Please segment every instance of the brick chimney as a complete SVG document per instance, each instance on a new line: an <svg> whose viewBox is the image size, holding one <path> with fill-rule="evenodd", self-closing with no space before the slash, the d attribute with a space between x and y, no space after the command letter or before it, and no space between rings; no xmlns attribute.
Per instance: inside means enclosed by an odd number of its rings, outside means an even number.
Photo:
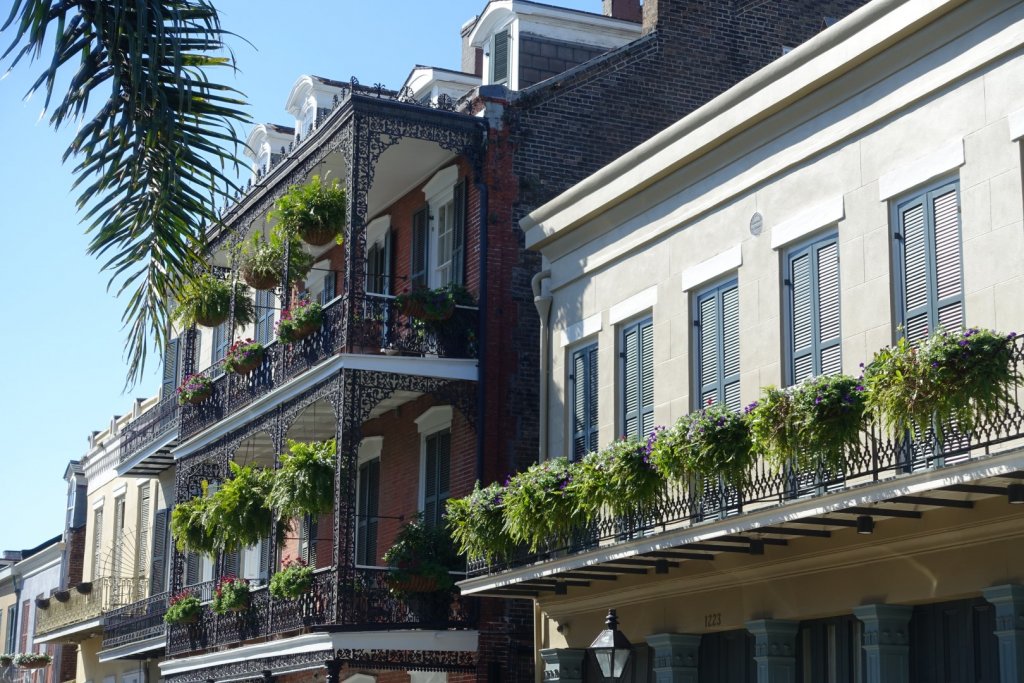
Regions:
<svg viewBox="0 0 1024 683"><path fill-rule="evenodd" d="M642 20L641 0L603 0L603 14L613 18L640 23Z"/></svg>

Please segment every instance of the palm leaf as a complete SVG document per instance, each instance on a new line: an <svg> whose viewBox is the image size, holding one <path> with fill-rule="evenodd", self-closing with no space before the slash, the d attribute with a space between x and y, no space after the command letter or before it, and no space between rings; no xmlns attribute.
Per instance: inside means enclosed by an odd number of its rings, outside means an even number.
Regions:
<svg viewBox="0 0 1024 683"><path fill-rule="evenodd" d="M238 189L233 179L241 162L237 154L242 143L235 125L250 123L243 94L211 79L211 72L221 67L235 68L233 55L225 51L223 40L229 34L221 28L216 10L208 0L13 0L12 12L0 29L15 35L3 56L13 67L23 60L43 62L43 53L52 45L52 55L29 93L42 89L54 128L76 120L80 125L63 159L74 157L78 206L91 239L88 252L102 259L102 268L111 274L110 287L127 296L123 319L127 332L128 385L143 373L151 338L159 352L168 338L170 306L184 283L204 268L205 227L218 224L217 202ZM75 60L66 90L56 91L58 72ZM89 104L93 95L107 99L97 107Z"/></svg>

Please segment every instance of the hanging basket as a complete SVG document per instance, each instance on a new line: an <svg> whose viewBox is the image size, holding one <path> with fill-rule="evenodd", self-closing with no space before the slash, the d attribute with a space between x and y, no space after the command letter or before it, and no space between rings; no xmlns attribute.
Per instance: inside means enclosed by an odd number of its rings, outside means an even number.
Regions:
<svg viewBox="0 0 1024 683"><path fill-rule="evenodd" d="M217 313L206 316L204 316L197 314L195 318L197 324L201 326L213 328L227 321L229 315L229 311L225 311L222 313Z"/></svg>
<svg viewBox="0 0 1024 683"><path fill-rule="evenodd" d="M311 222L302 226L299 230L299 235L302 240L312 246L323 246L332 242L338 233L338 229L316 222Z"/></svg>
<svg viewBox="0 0 1024 683"><path fill-rule="evenodd" d="M231 372L238 375L247 375L260 367L263 362L265 354L265 350L261 350L249 356L246 360L233 363Z"/></svg>
<svg viewBox="0 0 1024 683"><path fill-rule="evenodd" d="M277 273L255 273L251 267L244 265L240 269L240 273L245 283L256 290L265 291L274 289L281 283L281 276Z"/></svg>
<svg viewBox="0 0 1024 683"><path fill-rule="evenodd" d="M199 405L208 399L212 394L213 390L212 386L210 386L192 393L188 398L184 400L184 404L191 405Z"/></svg>
<svg viewBox="0 0 1024 683"><path fill-rule="evenodd" d="M50 662L43 660L37 660L35 661L25 662L18 665L19 668L28 669L41 669L46 667Z"/></svg>

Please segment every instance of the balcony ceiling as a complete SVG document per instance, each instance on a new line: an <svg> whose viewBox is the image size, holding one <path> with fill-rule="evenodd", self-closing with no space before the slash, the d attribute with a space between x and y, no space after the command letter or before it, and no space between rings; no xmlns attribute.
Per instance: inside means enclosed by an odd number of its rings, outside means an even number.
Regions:
<svg viewBox="0 0 1024 683"><path fill-rule="evenodd" d="M456 158L453 153L440 147L436 143L410 138L405 138L382 153L375 168L374 178L368 196L368 208L367 219L375 217L395 201L415 187L429 180L433 173Z"/></svg>

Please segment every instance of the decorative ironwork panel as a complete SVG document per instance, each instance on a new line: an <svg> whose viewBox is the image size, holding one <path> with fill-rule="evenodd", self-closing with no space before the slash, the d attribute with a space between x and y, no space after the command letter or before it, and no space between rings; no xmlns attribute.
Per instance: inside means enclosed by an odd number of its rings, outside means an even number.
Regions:
<svg viewBox="0 0 1024 683"><path fill-rule="evenodd" d="M173 395L165 398L131 422L122 430L119 448L119 461L123 463L167 433L177 429L179 422L179 408L176 397Z"/></svg>
<svg viewBox="0 0 1024 683"><path fill-rule="evenodd" d="M165 625L163 620L168 604L170 592L164 592L103 614L102 624L104 633L101 649L107 649L141 641L165 634Z"/></svg>
<svg viewBox="0 0 1024 683"><path fill-rule="evenodd" d="M404 670L450 672L470 672L476 670L476 652L466 651L394 650L382 649L340 649L336 654L340 660L352 667L386 670Z"/></svg>

